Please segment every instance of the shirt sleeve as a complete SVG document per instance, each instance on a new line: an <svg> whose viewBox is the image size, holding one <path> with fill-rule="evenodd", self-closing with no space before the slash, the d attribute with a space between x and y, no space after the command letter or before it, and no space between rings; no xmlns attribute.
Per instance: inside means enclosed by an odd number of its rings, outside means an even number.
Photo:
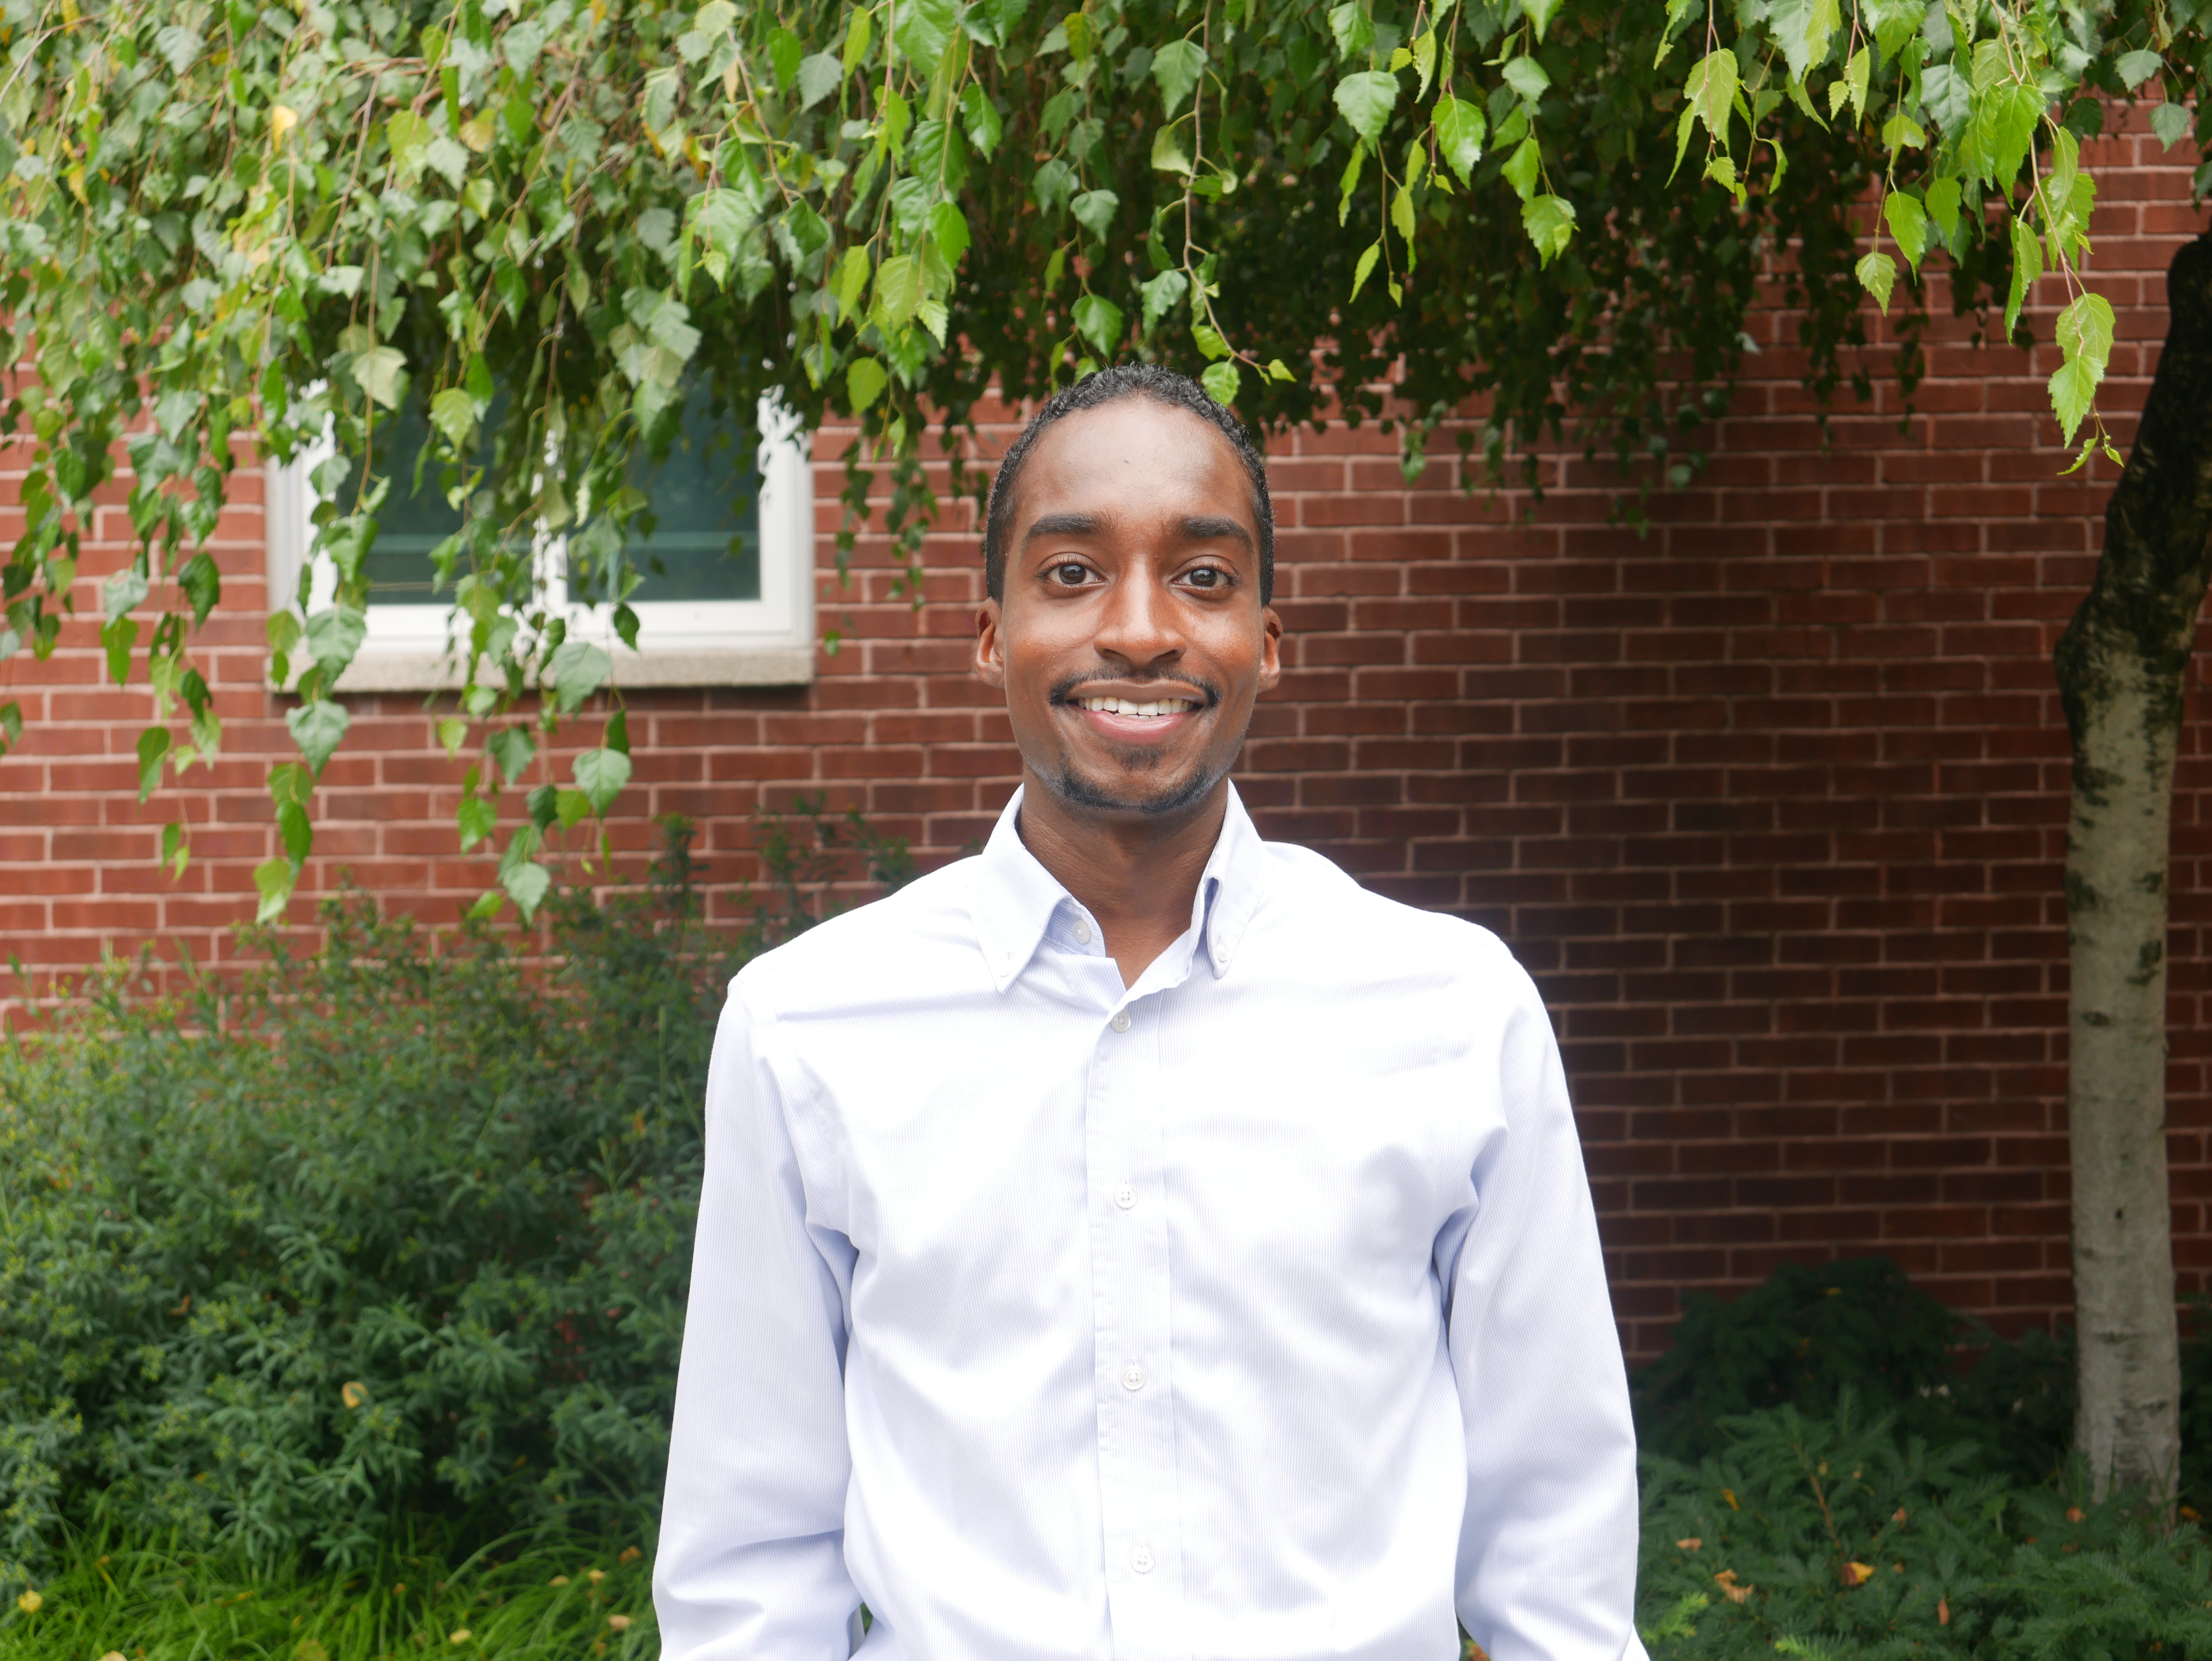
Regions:
<svg viewBox="0 0 2212 1661"><path fill-rule="evenodd" d="M705 1164L653 1588L665 1661L844 1661L855 1641L859 1597L843 1563L843 1512L850 1468L842 1391L852 1248L841 1234L809 1226L805 1187L784 1093L765 1053L774 1046L774 1025L749 1008L742 988L733 987L717 1031L707 1090Z"/></svg>
<svg viewBox="0 0 2212 1661"><path fill-rule="evenodd" d="M1468 1487L1456 1568L1460 1620L1492 1661L1643 1661L1644 1651L1632 1623L1639 1526L1635 1435L1591 1199L1557 1044L1537 991L1517 964L1510 964L1498 1069L1504 1132L1485 1145L1473 1177L1478 1203L1450 1266L1448 1342L1465 1422Z"/></svg>

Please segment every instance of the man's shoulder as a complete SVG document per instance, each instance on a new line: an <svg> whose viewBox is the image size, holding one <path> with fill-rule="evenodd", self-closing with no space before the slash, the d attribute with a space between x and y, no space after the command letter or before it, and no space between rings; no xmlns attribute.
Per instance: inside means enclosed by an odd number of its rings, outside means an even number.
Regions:
<svg viewBox="0 0 2212 1661"><path fill-rule="evenodd" d="M1364 886L1328 857L1294 843L1266 843L1271 873L1270 894L1260 916L1279 927L1307 932L1333 952L1354 952L1364 958L1451 976L1523 983L1528 978L1506 944L1491 930L1470 920L1396 900Z"/></svg>
<svg viewBox="0 0 2212 1661"><path fill-rule="evenodd" d="M830 1013L856 1006L875 1007L913 995L917 987L941 984L966 964L978 979L988 979L976 945L971 906L977 860L970 856L914 879L890 895L829 918L747 963L732 982L731 992L762 1013L785 1016Z"/></svg>

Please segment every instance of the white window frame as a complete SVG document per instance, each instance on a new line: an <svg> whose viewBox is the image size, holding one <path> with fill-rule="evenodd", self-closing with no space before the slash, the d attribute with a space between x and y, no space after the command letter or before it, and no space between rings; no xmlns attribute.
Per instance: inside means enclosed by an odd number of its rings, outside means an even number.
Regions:
<svg viewBox="0 0 2212 1661"><path fill-rule="evenodd" d="M613 628L611 606L569 603L560 538L541 538L539 556L546 610L567 620L568 637L599 642L614 657L613 683L626 688L804 685L814 677L814 506L808 435L770 397L760 403L758 524L761 594L757 600L633 602L639 625L635 652L622 644ZM339 693L459 691L464 667L453 647L449 605L370 605L363 645L333 689ZM313 544L313 468L334 452L327 435L288 465L268 462L264 512L270 606L297 611L297 579ZM335 589L335 569L326 558L317 557L308 609L327 605Z"/></svg>

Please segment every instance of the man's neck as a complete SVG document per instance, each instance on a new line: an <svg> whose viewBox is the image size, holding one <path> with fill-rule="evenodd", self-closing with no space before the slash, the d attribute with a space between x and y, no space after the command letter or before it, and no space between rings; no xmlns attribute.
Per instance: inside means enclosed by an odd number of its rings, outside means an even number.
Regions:
<svg viewBox="0 0 2212 1661"><path fill-rule="evenodd" d="M1096 918L1127 985L1133 985L1147 967L1188 928L1198 886L1224 823L1230 787L1224 778L1189 809L1169 815L1110 814L1071 805L1025 770L1025 791L1018 829L1029 852Z"/></svg>

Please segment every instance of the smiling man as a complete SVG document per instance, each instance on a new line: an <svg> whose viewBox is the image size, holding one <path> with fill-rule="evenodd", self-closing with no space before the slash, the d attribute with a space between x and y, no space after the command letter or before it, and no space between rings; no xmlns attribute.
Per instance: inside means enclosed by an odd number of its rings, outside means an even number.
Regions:
<svg viewBox="0 0 2212 1661"><path fill-rule="evenodd" d="M1046 404L1001 463L990 502L975 666L1005 696L1024 778L984 851L754 961L732 983L708 1083L707 1162L655 1589L665 1654L673 1661L1038 1660L1453 1661L1461 1622L1495 1661L1614 1661L1635 1656L1636 1478L1626 1392L1578 1143L1552 1031L1529 979L1486 932L1374 897L1314 854L1260 840L1228 780L1257 700L1279 675L1271 513L1263 465L1234 418L1182 376L1139 366L1097 374Z"/></svg>

